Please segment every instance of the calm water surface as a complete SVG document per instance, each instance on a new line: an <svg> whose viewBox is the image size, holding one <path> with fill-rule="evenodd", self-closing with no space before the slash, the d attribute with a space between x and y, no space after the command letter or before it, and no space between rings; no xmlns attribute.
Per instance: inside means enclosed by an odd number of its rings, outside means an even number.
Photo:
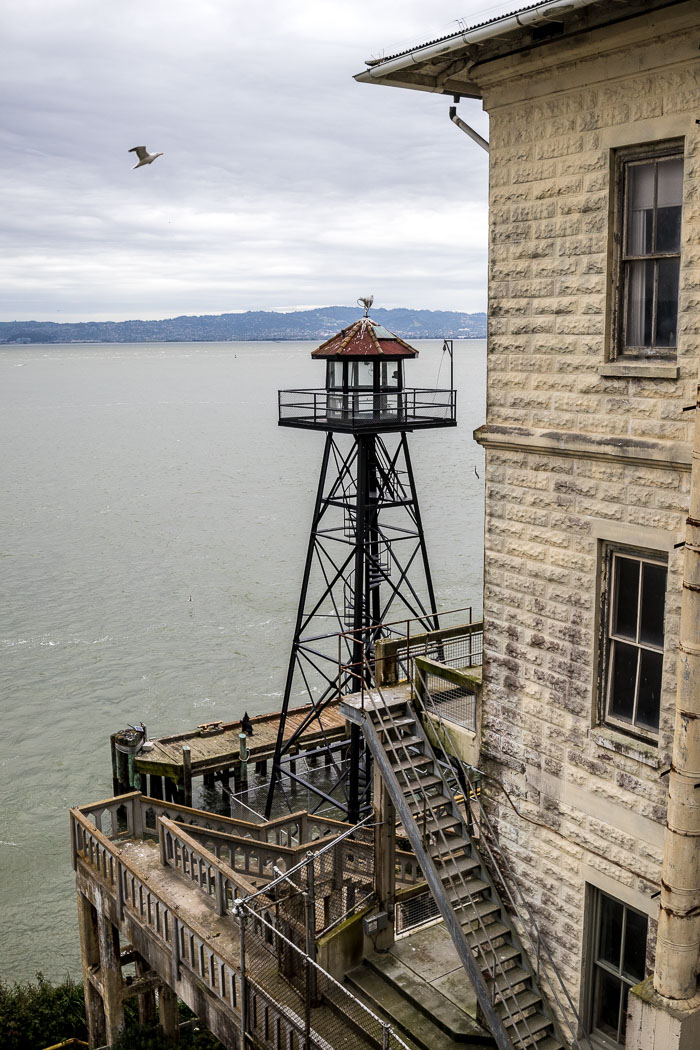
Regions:
<svg viewBox="0 0 700 1050"><path fill-rule="evenodd" d="M324 385L324 366L310 359L311 343L0 346L0 690L3 718L0 775L0 977L29 978L40 968L48 977L79 976L79 951L68 841L68 807L111 795L109 735L129 722L144 720L151 735L177 732L202 722L279 708L324 436L276 427L277 388ZM482 453L470 435L485 417L485 342L454 343L459 427L416 434L410 440L438 602L443 610L480 602L483 512ZM423 341L419 360L406 364L407 385L448 386L449 366L438 341Z"/></svg>

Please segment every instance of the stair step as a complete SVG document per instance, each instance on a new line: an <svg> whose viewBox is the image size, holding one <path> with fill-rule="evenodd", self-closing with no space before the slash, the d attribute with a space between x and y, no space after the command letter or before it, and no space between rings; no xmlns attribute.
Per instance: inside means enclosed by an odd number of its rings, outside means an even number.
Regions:
<svg viewBox="0 0 700 1050"><path fill-rule="evenodd" d="M391 737L385 744L385 749L389 755L395 747L406 747L420 745L423 741L422 737L411 733L411 735Z"/></svg>
<svg viewBox="0 0 700 1050"><path fill-rule="evenodd" d="M482 960L484 967L490 971L504 976L508 982L508 986L512 986L508 977L508 972L503 973L503 964L509 963L516 959L520 958L520 950L517 946L510 944L504 944L492 950L486 945L482 945ZM494 954L496 961L494 964Z"/></svg>
<svg viewBox="0 0 700 1050"><path fill-rule="evenodd" d="M513 996L507 996L501 999L496 1007L497 1011L502 1018L507 1019L509 1015L516 1017L520 1011L524 1011L533 1007L542 1002L541 996L538 992L531 989L526 989L517 993ZM508 1025L508 1020L504 1020L504 1025ZM506 1003L508 1007L506 1010Z"/></svg>
<svg viewBox="0 0 700 1050"><path fill-rule="evenodd" d="M403 759L398 760L392 755L389 756L391 766L394 772L412 769L416 769L427 765L432 764L432 757L420 753Z"/></svg>
<svg viewBox="0 0 700 1050"><path fill-rule="evenodd" d="M446 889L447 898L453 910L459 910L463 902L469 901L478 894L482 893L490 888L488 883L478 878L475 878L465 881L453 891L449 885Z"/></svg>
<svg viewBox="0 0 700 1050"><path fill-rule="evenodd" d="M536 1043L537 1050L566 1050L564 1044L554 1036L547 1036L542 1040Z"/></svg>
<svg viewBox="0 0 700 1050"><path fill-rule="evenodd" d="M520 984L526 983L531 977L530 972L517 965L504 973L499 969L495 979L489 975L485 976L486 981L490 989L494 987L497 993L503 994L505 990L512 990Z"/></svg>
<svg viewBox="0 0 700 1050"><path fill-rule="evenodd" d="M430 787L443 783L442 778L434 774L426 776L418 776L411 778L406 777L405 779L408 783L408 787L412 787L418 789L423 792ZM403 792L405 797L407 791L407 787Z"/></svg>
<svg viewBox="0 0 700 1050"><path fill-rule="evenodd" d="M452 879L463 876L473 870L481 867L481 863L479 859L467 854L460 856L436 857L434 861L438 874L444 884L446 880Z"/></svg>
<svg viewBox="0 0 700 1050"><path fill-rule="evenodd" d="M435 860L448 854L454 855L454 854L471 848L470 842L460 834L451 834L449 835L440 835L436 842L431 843L427 848L429 855ZM427 829L430 835L432 829Z"/></svg>
<svg viewBox="0 0 700 1050"><path fill-rule="evenodd" d="M511 929L505 924L498 922L494 922L468 932L464 929L465 938L470 948L488 944L489 941L493 941L508 935Z"/></svg>
<svg viewBox="0 0 700 1050"><path fill-rule="evenodd" d="M428 796L424 799L417 799L409 802L409 808L417 824L422 827L422 818L425 811L428 822L431 818L431 813L440 808L451 803L452 799L448 796L439 793L432 796ZM443 819L442 817L437 819Z"/></svg>
<svg viewBox="0 0 700 1050"><path fill-rule="evenodd" d="M427 813L425 831L429 834L447 831L452 828L461 828L462 824L461 819L451 813L440 815L436 815L432 814L429 808ZM417 820L422 831L423 830L422 823Z"/></svg>
<svg viewBox="0 0 700 1050"><path fill-rule="evenodd" d="M491 898L486 898L473 903L475 904L466 903L463 908L456 908L455 911L465 933L468 933L470 928L476 923L478 918L482 920L501 911L501 905L499 901Z"/></svg>
<svg viewBox="0 0 700 1050"><path fill-rule="evenodd" d="M529 1049L532 1045L532 1037L552 1026L552 1019L541 1013L534 1013L527 1016L513 1019L503 1018L504 1027L514 1029L511 1033L515 1045L521 1044Z"/></svg>
<svg viewBox="0 0 700 1050"><path fill-rule="evenodd" d="M384 724L379 722L374 717L373 719L375 726L380 733L385 733L393 729L398 728L412 724L414 724L416 720L414 715L406 715L392 718Z"/></svg>

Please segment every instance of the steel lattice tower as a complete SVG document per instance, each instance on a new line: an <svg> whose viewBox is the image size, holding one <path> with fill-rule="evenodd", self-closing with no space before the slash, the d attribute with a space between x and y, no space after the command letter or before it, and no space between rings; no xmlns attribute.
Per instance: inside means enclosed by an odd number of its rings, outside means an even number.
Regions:
<svg viewBox="0 0 700 1050"><path fill-rule="evenodd" d="M366 315L315 350L311 357L326 360L326 388L279 392L279 425L325 431L326 435L266 809L268 817L283 775L315 791L320 803L333 802L352 821L358 820L369 782L360 783L366 766L356 726L351 731L348 762L338 762L337 747L328 741L323 715L331 701L343 694L359 691L373 657L375 642L386 634L386 623L417 618L426 630L437 627L436 606L406 432L455 425L455 390L429 390L404 387L403 362L419 352ZM325 791L291 768L301 735L315 722L318 730L316 755L323 754L329 776ZM300 713L298 703L308 704Z"/></svg>

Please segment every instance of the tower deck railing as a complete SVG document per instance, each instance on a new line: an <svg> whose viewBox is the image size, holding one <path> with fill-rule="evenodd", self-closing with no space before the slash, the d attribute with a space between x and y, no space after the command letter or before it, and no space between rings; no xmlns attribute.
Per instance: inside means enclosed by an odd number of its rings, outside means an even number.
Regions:
<svg viewBox="0 0 700 1050"><path fill-rule="evenodd" d="M451 426L456 424L456 390L450 389L407 388L401 390L369 391L334 391L322 388L282 390L278 392L280 425L297 426L317 426L324 429L338 430L415 428L420 427Z"/></svg>

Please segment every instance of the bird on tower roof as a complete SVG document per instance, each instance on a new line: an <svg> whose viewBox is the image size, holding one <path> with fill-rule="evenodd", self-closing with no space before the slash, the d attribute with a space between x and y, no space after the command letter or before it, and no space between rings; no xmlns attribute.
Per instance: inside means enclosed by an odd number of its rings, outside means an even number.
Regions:
<svg viewBox="0 0 700 1050"><path fill-rule="evenodd" d="M373 302L373 296L358 299L358 303L366 308L364 316L326 341L310 354L314 358L324 359L333 358L354 358L385 357L393 359L418 357L419 351L380 324L369 317L369 310Z"/></svg>

